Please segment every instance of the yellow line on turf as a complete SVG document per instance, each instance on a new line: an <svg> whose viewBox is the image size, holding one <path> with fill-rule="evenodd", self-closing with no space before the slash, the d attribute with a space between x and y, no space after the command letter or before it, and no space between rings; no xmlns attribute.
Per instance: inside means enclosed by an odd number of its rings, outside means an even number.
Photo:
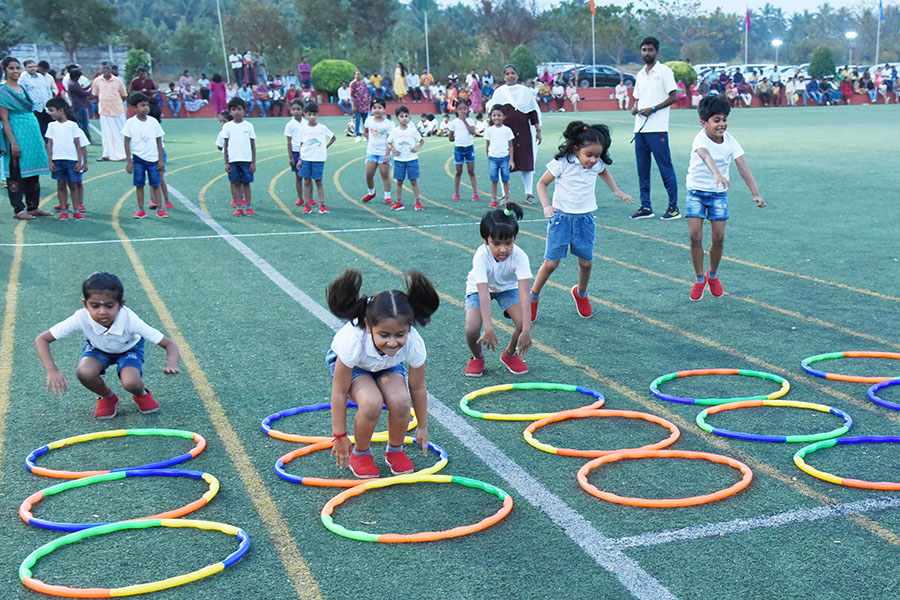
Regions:
<svg viewBox="0 0 900 600"><path fill-rule="evenodd" d="M123 242L123 247L147 296L158 315L167 333L179 346L181 358L201 399L210 419L270 536L298 597L319 600L323 597L318 585L290 532L290 526L269 493L265 483L253 463L243 443L231 423L199 361L175 321L146 271L141 260L119 222L119 213L125 200L133 191L129 191L118 200L112 215L112 225L117 235Z"/></svg>
<svg viewBox="0 0 900 600"><path fill-rule="evenodd" d="M3 448L5 444L5 433L11 395L11 383L14 360L13 354L14 346L15 323L17 307L19 279L24 248L20 246L14 249L8 276L3 320L0 332L0 487L2 487L3 471ZM17 243L22 243L24 239L24 220L15 227L14 234Z"/></svg>

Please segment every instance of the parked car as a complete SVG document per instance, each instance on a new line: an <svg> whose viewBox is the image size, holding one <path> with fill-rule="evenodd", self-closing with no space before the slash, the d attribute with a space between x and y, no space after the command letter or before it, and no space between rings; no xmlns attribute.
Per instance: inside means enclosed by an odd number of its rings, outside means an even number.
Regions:
<svg viewBox="0 0 900 600"><path fill-rule="evenodd" d="M621 76L626 86L633 87L635 83L636 77L634 74L621 72L613 67L606 65L588 65L577 70L577 85L581 88L585 88L592 87L596 78L596 87L615 87L619 82Z"/></svg>

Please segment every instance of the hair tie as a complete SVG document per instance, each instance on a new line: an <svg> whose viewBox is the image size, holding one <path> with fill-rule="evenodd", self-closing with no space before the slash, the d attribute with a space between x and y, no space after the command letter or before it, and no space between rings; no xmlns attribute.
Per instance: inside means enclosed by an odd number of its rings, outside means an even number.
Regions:
<svg viewBox="0 0 900 600"><path fill-rule="evenodd" d="M505 208L504 207L503 212L506 216L510 216L512 213L510 209L509 208Z"/></svg>
<svg viewBox="0 0 900 600"><path fill-rule="evenodd" d="M366 299L366 305L374 300L374 297L372 296L367 296Z"/></svg>
<svg viewBox="0 0 900 600"><path fill-rule="evenodd" d="M583 131L585 131L589 128L587 126L583 126Z"/></svg>

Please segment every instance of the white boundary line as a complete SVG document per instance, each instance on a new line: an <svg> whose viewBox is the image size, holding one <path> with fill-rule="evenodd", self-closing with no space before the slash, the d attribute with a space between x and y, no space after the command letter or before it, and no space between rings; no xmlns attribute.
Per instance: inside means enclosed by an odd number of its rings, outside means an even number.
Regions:
<svg viewBox="0 0 900 600"><path fill-rule="evenodd" d="M442 402L429 393L428 400L431 414L459 439L462 443L536 508L545 514L557 525L562 528L568 537L579 546L601 566L612 574L636 597L643 600L677 600L671 592L620 550L614 547L615 541L605 536L582 516L525 471L501 450ZM292 283L262 258L217 222L202 211L178 191L169 185L170 193L183 205L258 268L279 287L333 331L337 331L343 323Z"/></svg>

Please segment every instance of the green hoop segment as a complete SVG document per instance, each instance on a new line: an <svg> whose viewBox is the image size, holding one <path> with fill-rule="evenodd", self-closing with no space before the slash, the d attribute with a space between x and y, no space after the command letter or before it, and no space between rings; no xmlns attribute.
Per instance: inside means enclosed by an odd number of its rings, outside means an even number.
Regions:
<svg viewBox="0 0 900 600"><path fill-rule="evenodd" d="M669 401L686 404L709 405L717 405L735 402L757 400L774 400L787 394L790 389L790 383L780 376L765 372L745 369L695 369L670 373L659 377L650 384L650 392L658 398ZM754 377L770 380L778 383L782 386L778 391L765 395L746 397L718 398L704 398L700 399L674 396L661 392L658 388L659 384L678 378L693 376L703 376L706 375L736 375Z"/></svg>
<svg viewBox="0 0 900 600"><path fill-rule="evenodd" d="M469 405L470 401L477 397L497 392L513 390L543 390L577 392L587 395L595 399L593 403L579 409L597 409L603 406L605 402L604 396L598 391L585 387L567 384L536 382L504 384L482 388L469 393L460 400L460 410L465 414L472 417L489 420L520 421L533 421L553 416L559 411L539 413L522 414L486 413L474 410Z"/></svg>
<svg viewBox="0 0 900 600"><path fill-rule="evenodd" d="M706 432L722 436L755 441L799 443L808 443L831 439L843 435L849 431L853 424L853 420L846 412L823 404L780 400L752 400L754 401L733 402L709 408L699 413L696 418L697 425ZM711 426L706 423L706 416L729 410L761 406L788 407L814 410L836 415L844 420L843 426L830 431L820 433L782 436L745 433L732 431Z"/></svg>

